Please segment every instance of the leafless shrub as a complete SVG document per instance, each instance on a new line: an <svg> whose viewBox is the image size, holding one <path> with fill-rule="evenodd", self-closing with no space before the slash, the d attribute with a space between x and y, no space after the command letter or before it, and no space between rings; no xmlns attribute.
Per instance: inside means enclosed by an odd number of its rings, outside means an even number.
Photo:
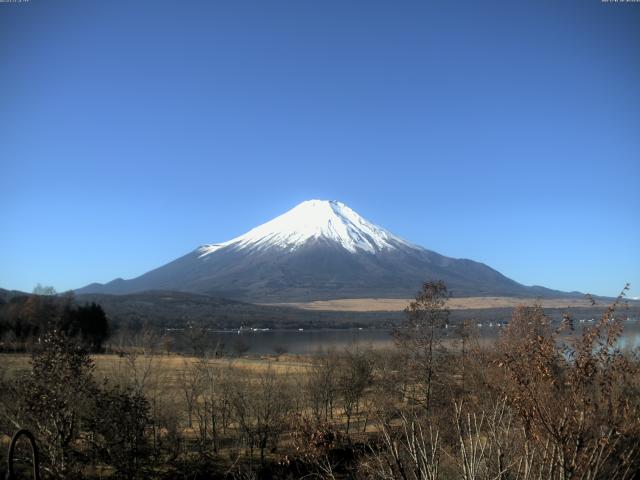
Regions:
<svg viewBox="0 0 640 480"><path fill-rule="evenodd" d="M333 457L332 451L340 447L344 440L342 434L331 423L302 415L298 415L291 418L290 431L290 437L293 449L292 454L284 457L282 463L287 465L292 463L292 457L302 460L311 472L305 476L329 480L334 479L336 470L340 467L341 459Z"/></svg>
<svg viewBox="0 0 640 480"><path fill-rule="evenodd" d="M545 478L555 479L574 478L630 478L640 447L640 432L638 390L634 382L638 377L638 365L622 354L615 345L623 327L614 314L623 299L624 292L606 311L593 327L584 328L582 334L567 345L561 345L558 335L561 329L571 326L567 320L559 329L554 329L540 306L517 308L499 344L500 354L497 364L504 374L500 387L522 424L527 445L539 452L539 469L545 467Z"/></svg>
<svg viewBox="0 0 640 480"><path fill-rule="evenodd" d="M380 445L374 449L367 459L363 461L362 466L367 477L376 479L435 480L439 478L439 471L441 452L439 432L433 425L420 419L414 410L399 412L397 417L393 420L379 416L376 425L380 440Z"/></svg>

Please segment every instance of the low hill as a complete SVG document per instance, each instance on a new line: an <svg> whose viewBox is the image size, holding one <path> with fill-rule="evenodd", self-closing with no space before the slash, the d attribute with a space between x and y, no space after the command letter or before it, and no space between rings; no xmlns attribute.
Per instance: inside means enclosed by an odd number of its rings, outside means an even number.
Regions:
<svg viewBox="0 0 640 480"><path fill-rule="evenodd" d="M205 325L209 328L224 329L234 329L243 326L266 328L345 328L387 324L401 318L401 312L358 312L308 311L292 307L259 305L236 301L223 298L184 292L164 291L152 291L126 295L84 294L75 295L78 302L95 302L101 305L109 317L117 325L128 325L134 328L139 328L146 324L156 327L173 328L183 327L189 323Z"/></svg>

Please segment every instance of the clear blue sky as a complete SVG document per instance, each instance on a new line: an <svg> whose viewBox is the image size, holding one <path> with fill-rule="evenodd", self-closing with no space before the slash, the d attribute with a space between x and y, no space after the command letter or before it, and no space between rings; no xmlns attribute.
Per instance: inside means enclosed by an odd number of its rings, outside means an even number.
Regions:
<svg viewBox="0 0 640 480"><path fill-rule="evenodd" d="M609 4L594 0L476 1L208 1L120 0L98 1L31 0L27 3L0 3L0 287L30 291L38 281L63 290L120 277L130 278L173 259L204 243L227 240L309 198L339 199L369 219L407 239L446 255L481 260L522 283L614 296L626 281L633 282L632 296L640 293L640 4Z"/></svg>

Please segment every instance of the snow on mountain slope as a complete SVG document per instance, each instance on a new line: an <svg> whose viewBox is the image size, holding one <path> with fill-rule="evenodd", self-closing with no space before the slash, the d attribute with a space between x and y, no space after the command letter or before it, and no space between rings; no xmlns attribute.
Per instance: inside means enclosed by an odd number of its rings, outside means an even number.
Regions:
<svg viewBox="0 0 640 480"><path fill-rule="evenodd" d="M301 203L282 215L249 231L245 234L223 243L200 246L200 257L204 257L223 248L244 249L261 249L276 247L294 251L311 240L324 239L336 242L349 252L354 253L360 250L370 253L374 253L384 250L394 250L401 246L417 248L384 229L366 220L346 205L338 201L310 200Z"/></svg>

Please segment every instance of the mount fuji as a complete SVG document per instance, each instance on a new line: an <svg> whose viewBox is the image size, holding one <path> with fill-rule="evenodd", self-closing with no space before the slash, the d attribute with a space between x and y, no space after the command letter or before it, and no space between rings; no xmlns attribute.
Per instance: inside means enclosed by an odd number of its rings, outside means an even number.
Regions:
<svg viewBox="0 0 640 480"><path fill-rule="evenodd" d="M169 263L130 280L117 279L105 284L94 283L80 289L76 293L128 294L152 290L179 291L219 296L254 302L278 302L326 300L345 298L408 298L414 296L425 280L444 280L455 296L479 296L556 297L568 294L540 287L524 286L484 264L470 260L450 258L411 243L366 220L346 205L338 201L310 200L301 203L282 215L226 242L204 245Z"/></svg>

